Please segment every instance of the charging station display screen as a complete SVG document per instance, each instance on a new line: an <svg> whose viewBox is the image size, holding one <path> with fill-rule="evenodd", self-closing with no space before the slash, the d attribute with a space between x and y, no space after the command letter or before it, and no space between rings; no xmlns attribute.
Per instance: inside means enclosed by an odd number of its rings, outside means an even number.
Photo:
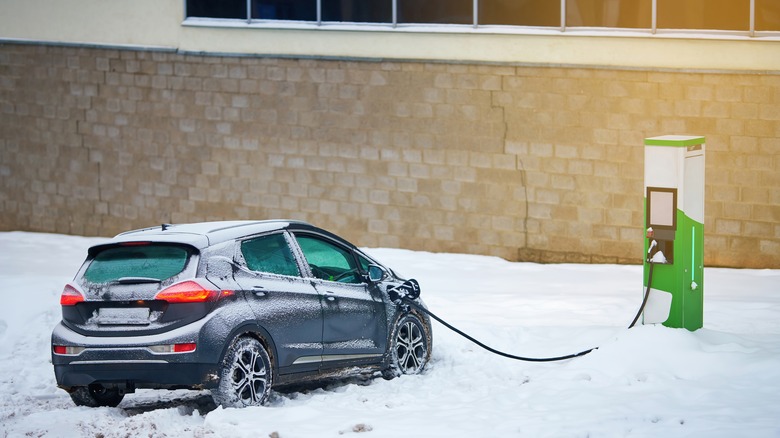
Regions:
<svg viewBox="0 0 780 438"><path fill-rule="evenodd" d="M675 228L676 224L676 190L672 189L660 189L648 188L648 224L652 227Z"/></svg>

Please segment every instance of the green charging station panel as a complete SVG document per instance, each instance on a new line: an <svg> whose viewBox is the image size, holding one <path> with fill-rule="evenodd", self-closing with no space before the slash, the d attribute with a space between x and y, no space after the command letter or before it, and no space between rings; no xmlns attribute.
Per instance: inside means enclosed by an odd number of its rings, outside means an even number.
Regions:
<svg viewBox="0 0 780 438"><path fill-rule="evenodd" d="M663 323L667 327L684 328L693 331L703 326L703 295L704 291L703 248L705 154L705 138L700 136L668 135L645 139L644 187L645 205L644 287L650 291L643 316L643 324Z"/></svg>

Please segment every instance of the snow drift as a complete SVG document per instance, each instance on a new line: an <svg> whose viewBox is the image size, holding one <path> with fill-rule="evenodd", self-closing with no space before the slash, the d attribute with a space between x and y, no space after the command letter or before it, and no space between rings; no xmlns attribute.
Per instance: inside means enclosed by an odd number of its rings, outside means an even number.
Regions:
<svg viewBox="0 0 780 438"><path fill-rule="evenodd" d="M518 362L495 356L434 323L434 355L425 374L392 380L350 381L288 393L274 393L269 407L241 409L213 409L206 394L187 391L142 391L128 395L118 408L79 408L56 386L50 360L50 332L60 317L59 294L84 259L87 247L104 239L30 233L0 233L0 285L5 303L0 308L0 436L123 437L127 436L258 437L333 437L363 433L368 437L420 436L425 437L525 436L534 437L638 436L779 437L780 429L780 270L706 269L704 329L693 332L654 325L625 330L642 298L641 266L544 265L508 262L497 258L452 254L436 254L389 249L368 249L370 253L404 275L418 279L427 305L438 315L492 347L526 356L557 356L599 346L585 357L554 363Z"/></svg>

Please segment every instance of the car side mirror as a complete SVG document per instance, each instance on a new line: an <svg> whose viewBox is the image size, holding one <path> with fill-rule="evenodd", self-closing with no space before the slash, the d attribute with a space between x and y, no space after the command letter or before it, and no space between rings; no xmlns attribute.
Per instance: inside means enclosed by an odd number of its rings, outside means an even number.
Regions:
<svg viewBox="0 0 780 438"><path fill-rule="evenodd" d="M371 264L368 268L368 279L372 282L376 283L382 281L388 277L388 272L382 267L378 265Z"/></svg>

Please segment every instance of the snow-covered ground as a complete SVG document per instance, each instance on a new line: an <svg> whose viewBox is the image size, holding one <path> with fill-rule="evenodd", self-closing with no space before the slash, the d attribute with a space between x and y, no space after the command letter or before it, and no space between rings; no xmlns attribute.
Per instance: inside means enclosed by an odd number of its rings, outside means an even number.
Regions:
<svg viewBox="0 0 780 438"><path fill-rule="evenodd" d="M66 393L56 387L50 360L49 335L60 317L59 296L64 284L72 278L86 253L86 247L103 239L46 234L14 232L0 234L0 436L115 437L137 436L202 437L333 437L363 433L367 437L485 437L514 436L537 437L738 437L780 437L780 270L705 269L705 328L694 332L650 325L624 330L639 306L642 294L641 266L543 265L507 262L498 258L379 249L367 250L395 270L420 281L423 296L432 311L491 346L525 356L551 356L572 353L597 345L601 348L584 357L557 363L518 362L492 355L434 322L434 358L424 374L387 381L378 379L365 384L351 382L294 393L274 393L270 407L207 410L208 398L195 391L142 391L127 396L119 407L93 409L74 406Z"/></svg>

